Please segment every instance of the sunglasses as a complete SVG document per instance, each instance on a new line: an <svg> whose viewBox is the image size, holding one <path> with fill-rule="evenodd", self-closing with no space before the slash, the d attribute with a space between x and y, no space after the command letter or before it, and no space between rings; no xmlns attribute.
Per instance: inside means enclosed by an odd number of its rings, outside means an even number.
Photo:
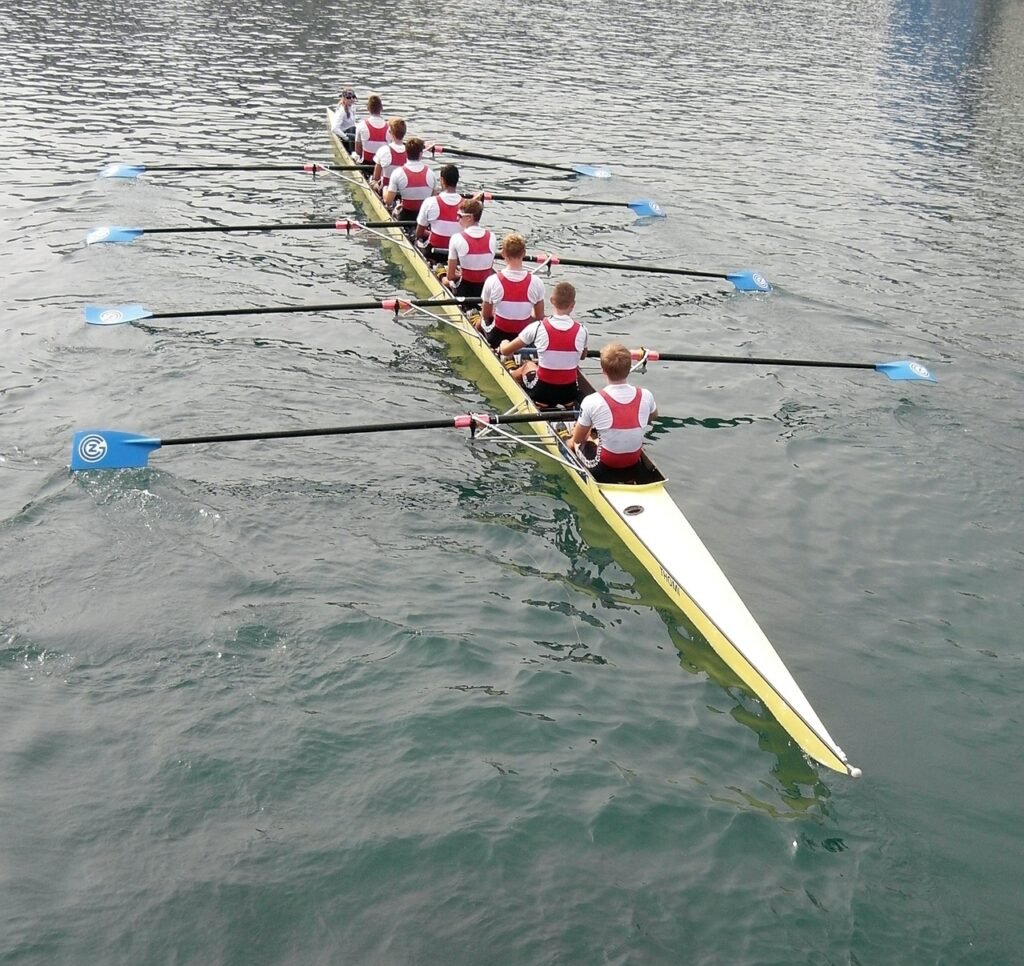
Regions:
<svg viewBox="0 0 1024 966"><path fill-rule="evenodd" d="M343 92L343 99L355 99L356 95L352 92Z"/></svg>
<svg viewBox="0 0 1024 966"><path fill-rule="evenodd" d="M472 213L468 212L460 211L458 212L458 216L459 218L468 217L472 217Z"/></svg>

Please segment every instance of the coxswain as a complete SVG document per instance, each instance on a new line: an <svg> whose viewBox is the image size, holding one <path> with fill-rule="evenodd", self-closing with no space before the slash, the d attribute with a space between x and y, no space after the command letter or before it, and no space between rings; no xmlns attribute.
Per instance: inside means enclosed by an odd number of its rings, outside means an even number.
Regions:
<svg viewBox="0 0 1024 966"><path fill-rule="evenodd" d="M407 161L407 153L404 141L406 130L406 123L401 117L393 117L388 122L388 143L379 148L374 157L374 164L373 183L382 194L394 171Z"/></svg>
<svg viewBox="0 0 1024 966"><path fill-rule="evenodd" d="M459 173L457 166L449 163L439 170L440 188L439 193L427 199L419 209L416 234L427 258L433 264L448 264L450 238L460 230L458 214L463 198L458 191Z"/></svg>
<svg viewBox="0 0 1024 966"><path fill-rule="evenodd" d="M576 288L569 282L560 282L552 289L551 300L554 313L550 316L528 324L515 339L502 341L499 346L500 356L511 356L526 346L536 346L537 362L528 361L512 372L539 408L575 405L579 397L578 368L579 360L585 356L588 336L587 329L571 317L575 304Z"/></svg>
<svg viewBox="0 0 1024 966"><path fill-rule="evenodd" d="M630 351L621 343L613 342L604 346L600 353L601 368L607 381L605 388L588 396L583 400L569 445L591 469L594 478L600 482L635 482L641 465L643 440L646 426L657 417L657 409L653 395L648 389L631 386L628 382L632 363ZM597 447L589 437L595 429L599 437Z"/></svg>
<svg viewBox="0 0 1024 966"><path fill-rule="evenodd" d="M482 289L481 328L492 348L497 348L503 340L512 340L532 321L543 319L545 310L545 286L540 278L523 267L526 245L523 236L517 233L509 233L501 241L501 253L506 265L486 280Z"/></svg>
<svg viewBox="0 0 1024 966"><path fill-rule="evenodd" d="M438 185L437 175L420 159L425 146L423 139L411 136L405 144L408 161L400 167L395 169L383 194L384 203L390 208L396 200L400 201L398 216L401 220L414 221L425 201L436 193Z"/></svg>
<svg viewBox="0 0 1024 966"><path fill-rule="evenodd" d="M445 284L460 297L480 297L484 281L492 274L494 257L497 250L496 240L492 232L483 228L479 223L483 213L483 204L474 198L462 202L458 213L460 232L453 236L449 244L449 254Z"/></svg>
<svg viewBox="0 0 1024 966"><path fill-rule="evenodd" d="M346 149L351 153L355 146L355 136L357 124L355 114L355 105L356 95L354 90L350 87L345 87L338 102L338 109L335 113L335 119L331 129L345 145Z"/></svg>
<svg viewBox="0 0 1024 966"><path fill-rule="evenodd" d="M382 116L382 100L377 94L368 96L367 105L368 116L357 122L355 134L355 152L360 164L364 166L368 174L372 174L375 156L378 150L386 144L388 139L388 123Z"/></svg>

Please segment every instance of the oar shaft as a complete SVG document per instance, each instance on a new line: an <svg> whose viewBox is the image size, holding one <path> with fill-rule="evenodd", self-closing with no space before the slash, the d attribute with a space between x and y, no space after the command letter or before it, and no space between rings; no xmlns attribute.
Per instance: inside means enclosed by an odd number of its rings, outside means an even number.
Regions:
<svg viewBox="0 0 1024 966"><path fill-rule="evenodd" d="M614 206L629 207L629 202L580 199L568 197L563 198L521 195L515 194L500 194L484 193L484 200L507 201L530 203L543 203L573 205L608 206Z"/></svg>
<svg viewBox="0 0 1024 966"><path fill-rule="evenodd" d="M303 171L313 173L330 170L364 170L361 165L349 165L308 163L304 164L290 163L292 164L222 164L200 165L143 165L145 172L211 172L234 171L265 172L290 171Z"/></svg>
<svg viewBox="0 0 1024 966"><path fill-rule="evenodd" d="M504 414L492 413L471 414L461 417L408 422L374 423L336 427L196 436L160 440L162 446L296 438L319 436L345 435L437 429L478 425L525 423L538 421L573 420L579 415L577 411L551 411L553 412Z"/></svg>
<svg viewBox="0 0 1024 966"><path fill-rule="evenodd" d="M723 279L729 278L727 274L657 266L578 259L540 253L525 256L526 261L543 263L548 262L553 265L564 265L599 268L630 272L640 272Z"/></svg>
<svg viewBox="0 0 1024 966"><path fill-rule="evenodd" d="M200 226L192 227L167 227L142 229L145 234L219 232L281 231L324 230L330 229L341 230L363 227L415 227L415 221L395 221L356 223L356 222L333 221L331 222L305 223L280 223Z"/></svg>
<svg viewBox="0 0 1024 966"><path fill-rule="evenodd" d="M324 222L322 223L295 223L227 225L219 225L184 227L165 227L144 229L144 234L187 233L234 232L288 230L302 230L331 229L335 228L335 222Z"/></svg>
<svg viewBox="0 0 1024 966"><path fill-rule="evenodd" d="M647 355L647 362L666 361L722 363L781 366L791 367L795 366L833 368L863 369L874 370L878 364L865 363L753 357L721 356L650 351ZM638 359L642 357L643 351L633 350L633 356Z"/></svg>
<svg viewBox="0 0 1024 966"><path fill-rule="evenodd" d="M276 314L306 312L319 312L381 308L381 300L374 301L304 305L202 310L179 312L153 313L149 318L154 319L179 319L221 316L225 317L266 314Z"/></svg>
<svg viewBox="0 0 1024 966"><path fill-rule="evenodd" d="M325 170L326 166L321 165L285 164L225 164L203 165L148 165L144 166L147 172L153 171L168 172L215 171L290 171Z"/></svg>
<svg viewBox="0 0 1024 966"><path fill-rule="evenodd" d="M395 308L395 302L399 302L399 307L406 304L425 307L444 306L461 306L468 303L479 302L479 298L462 298L418 301L414 300L384 300L332 303L209 310L195 310L184 312L151 313L146 319L176 319L220 316L224 317L267 314L310 313L352 310Z"/></svg>
<svg viewBox="0 0 1024 966"><path fill-rule="evenodd" d="M470 158L503 162L525 166L571 172L572 168L562 165L517 159L505 156L496 155L453 148L436 146L438 150L433 146L429 149L433 155L437 153L446 153Z"/></svg>

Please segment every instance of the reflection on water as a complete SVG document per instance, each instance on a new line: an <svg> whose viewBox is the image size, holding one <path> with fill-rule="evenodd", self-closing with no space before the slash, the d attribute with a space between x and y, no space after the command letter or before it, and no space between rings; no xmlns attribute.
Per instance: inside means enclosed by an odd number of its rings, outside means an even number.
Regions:
<svg viewBox="0 0 1024 966"><path fill-rule="evenodd" d="M180 959L246 962L261 928L266 961L467 961L486 944L514 962L788 961L797 947L822 961L1006 961L1020 948L1016 745L996 725L1018 714L1005 658L1020 622L1019 404L1024 258L1024 7L1014 0L830 2L554 2L515 8L474 0L341 6L301 1L110 5L44 0L9 5L0 24L5 288L0 314L3 537L5 785L15 813L49 815L9 840L0 933L24 962L140 961L159 948ZM670 216L655 223L600 209L512 204L487 211L494 230L524 229L532 246L595 258L731 270L757 264L779 285L771 298L747 299L700 282L558 267L547 281L573 280L597 340L798 357L950 359L950 376L930 393L813 373L752 376L735 367L647 374L663 412L734 416L663 416L649 433L657 463L701 513L734 572L823 712L845 720L842 739L872 758L860 787L813 768L559 475L533 461L426 439L170 453L160 468L101 483L66 478L69 431L83 421L168 432L342 422L340 415L459 411L482 404L475 371L452 372L446 335L405 320L273 320L91 331L80 320L84 301L142 301L156 308L360 299L412 285L399 259L369 240L279 235L160 242L98 252L81 247L90 225L315 220L358 213L340 182L252 174L156 178L129 187L96 180L102 162L325 161L322 109L345 83L378 90L420 132L466 147L554 161L607 160L616 176L603 183L476 161L462 165L467 186L608 200L655 196ZM116 914L125 888L148 898L135 918ZM827 655L814 648L837 624L851 629ZM757 938L723 953L722 935ZM965 812L963 788L985 788Z"/></svg>

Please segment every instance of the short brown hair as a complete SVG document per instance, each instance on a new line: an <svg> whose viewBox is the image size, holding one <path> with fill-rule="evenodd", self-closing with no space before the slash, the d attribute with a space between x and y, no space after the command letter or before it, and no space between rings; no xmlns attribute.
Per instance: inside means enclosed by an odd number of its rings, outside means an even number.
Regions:
<svg viewBox="0 0 1024 966"><path fill-rule="evenodd" d="M605 345L600 351L600 361L603 372L611 379L618 380L624 379L629 375L632 365L632 357L629 349L621 343L612 342Z"/></svg>
<svg viewBox="0 0 1024 966"><path fill-rule="evenodd" d="M426 143L421 138L413 136L409 138L405 143L407 154L409 159L415 161L419 160Z"/></svg>
<svg viewBox="0 0 1024 966"><path fill-rule="evenodd" d="M522 258L526 252L526 245L525 240L521 234L513 232L504 236L502 240L501 247L502 254L507 257Z"/></svg>
<svg viewBox="0 0 1024 966"><path fill-rule="evenodd" d="M459 180L459 170L455 164L448 163L441 167L439 174L442 182L448 186L453 188L457 187Z"/></svg>
<svg viewBox="0 0 1024 966"><path fill-rule="evenodd" d="M572 283L563 281L556 284L553 289L551 295L551 302L554 307L561 310L569 310L573 307L576 297L576 291Z"/></svg>
<svg viewBox="0 0 1024 966"><path fill-rule="evenodd" d="M379 95L373 94L367 98L367 109L370 114L376 115L381 113L383 108L382 101Z"/></svg>
<svg viewBox="0 0 1024 966"><path fill-rule="evenodd" d="M460 205L459 210L460 214L468 214L472 216L474 224L479 222L483 213L483 206L478 200L465 200Z"/></svg>
<svg viewBox="0 0 1024 966"><path fill-rule="evenodd" d="M393 137L401 141L405 136L407 128L406 123L401 117L392 117L388 122L388 127Z"/></svg>

